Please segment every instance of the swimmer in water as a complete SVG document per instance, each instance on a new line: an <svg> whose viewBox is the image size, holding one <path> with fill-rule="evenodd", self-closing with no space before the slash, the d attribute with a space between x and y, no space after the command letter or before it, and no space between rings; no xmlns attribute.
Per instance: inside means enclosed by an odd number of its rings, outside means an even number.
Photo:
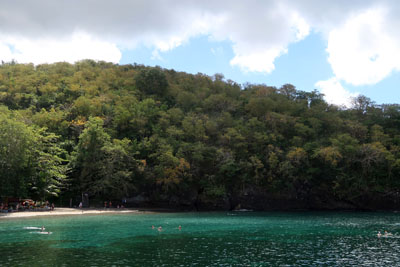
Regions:
<svg viewBox="0 0 400 267"><path fill-rule="evenodd" d="M379 230L377 236L379 239L382 235L380 231Z"/></svg>
<svg viewBox="0 0 400 267"><path fill-rule="evenodd" d="M159 233L160 232L162 231L162 227L160 225L158 228Z"/></svg>
<svg viewBox="0 0 400 267"><path fill-rule="evenodd" d="M41 232L44 232L45 229L43 225L41 228Z"/></svg>
<svg viewBox="0 0 400 267"><path fill-rule="evenodd" d="M154 225L152 225L152 229L155 229Z"/></svg>
<svg viewBox="0 0 400 267"><path fill-rule="evenodd" d="M180 231L182 228L180 224L178 228Z"/></svg>
<svg viewBox="0 0 400 267"><path fill-rule="evenodd" d="M392 236L392 234L387 232L385 229L384 234L384 236L387 237L388 236Z"/></svg>

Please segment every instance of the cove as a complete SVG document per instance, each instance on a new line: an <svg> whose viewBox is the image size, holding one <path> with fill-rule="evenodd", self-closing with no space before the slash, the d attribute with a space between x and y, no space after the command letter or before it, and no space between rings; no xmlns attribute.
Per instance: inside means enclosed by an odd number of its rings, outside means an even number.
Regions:
<svg viewBox="0 0 400 267"><path fill-rule="evenodd" d="M10 219L0 219L0 266L183 266L347 266L353 265L388 266L397 265L400 253L400 213L360 212L212 212L200 213L173 213L127 214L41 217ZM392 234L378 238L376 232L385 230ZM53 234L39 234L41 225ZM158 231L158 226L162 226L162 231Z"/></svg>

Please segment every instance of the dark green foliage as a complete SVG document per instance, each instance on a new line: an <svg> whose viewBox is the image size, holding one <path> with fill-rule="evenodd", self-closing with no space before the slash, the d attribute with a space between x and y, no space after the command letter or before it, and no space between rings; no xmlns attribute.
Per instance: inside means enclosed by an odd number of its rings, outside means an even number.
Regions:
<svg viewBox="0 0 400 267"><path fill-rule="evenodd" d="M147 68L140 70L136 78L136 85L139 90L141 90L147 94L152 95L157 95L162 96L164 95L167 88L168 84L165 73L160 69L158 68Z"/></svg>
<svg viewBox="0 0 400 267"><path fill-rule="evenodd" d="M15 196L20 197L35 196L43 199L50 196L58 196L65 180L66 167L65 163L66 151L60 147L59 137L54 134L46 132L45 128L39 128L34 125L30 125L24 122L24 118L17 113L9 111L6 107L0 107L0 196Z"/></svg>
<svg viewBox="0 0 400 267"><path fill-rule="evenodd" d="M394 194L400 190L400 105L377 105L365 96L354 98L354 108L344 109L326 103L318 91L307 92L298 90L292 85L286 84L279 88L262 85L246 84L243 88L231 81L225 81L221 73L211 77L202 74L192 75L171 70L133 65L120 66L109 63L86 60L74 64L62 63L40 65L4 64L0 66L0 142L0 195L45 197L59 194L60 190L69 195L88 193L90 197L107 198L122 198L145 192L153 200L165 200L172 196L185 199L193 204L199 200L216 202L247 195L250 191L295 199L306 199L316 196L352 202L365 196ZM66 165L67 157L71 162Z"/></svg>

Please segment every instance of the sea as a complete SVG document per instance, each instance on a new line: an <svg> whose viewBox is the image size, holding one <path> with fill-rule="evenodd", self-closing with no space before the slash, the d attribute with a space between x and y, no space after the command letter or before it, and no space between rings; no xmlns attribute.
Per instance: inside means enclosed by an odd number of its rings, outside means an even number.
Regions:
<svg viewBox="0 0 400 267"><path fill-rule="evenodd" d="M0 218L0 266L400 266L400 213L392 212L272 212L232 211L226 212L135 213L95 215L45 216L22 218Z"/></svg>

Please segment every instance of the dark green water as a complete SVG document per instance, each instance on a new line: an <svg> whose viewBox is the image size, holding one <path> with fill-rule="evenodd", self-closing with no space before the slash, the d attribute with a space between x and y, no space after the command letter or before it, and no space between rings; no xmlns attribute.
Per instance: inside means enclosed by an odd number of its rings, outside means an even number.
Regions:
<svg viewBox="0 0 400 267"><path fill-rule="evenodd" d="M121 214L114 215L43 217L16 219L0 218L0 266L362 266L400 266L400 214L394 213L277 213L226 212L218 213ZM38 234L35 229L26 229L26 227L39 227L43 225L53 234L49 235ZM376 233L385 230L392 232L392 236L378 238ZM151 225L164 227L162 233L152 229ZM183 230L177 229L180 224Z"/></svg>

